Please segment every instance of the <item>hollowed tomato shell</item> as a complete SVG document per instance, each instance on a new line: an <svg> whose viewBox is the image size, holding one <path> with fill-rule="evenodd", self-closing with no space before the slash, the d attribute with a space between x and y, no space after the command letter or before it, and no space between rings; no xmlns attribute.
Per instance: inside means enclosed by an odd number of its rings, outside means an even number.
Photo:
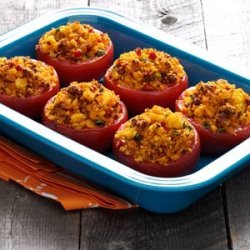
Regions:
<svg viewBox="0 0 250 250"><path fill-rule="evenodd" d="M178 160L171 162L166 165L162 165L154 163L140 162L136 162L132 156L127 156L119 150L123 143L120 139L115 138L113 142L113 151L115 156L118 161L142 173L153 176L162 177L176 177L185 175L191 173L199 159L200 153L200 141L199 136L196 130L194 129L195 133L195 137L191 152L186 153L181 156ZM122 126L118 129L122 129L124 125L120 125Z"/></svg>
<svg viewBox="0 0 250 250"><path fill-rule="evenodd" d="M43 114L43 124L48 127L55 131L68 137L86 146L99 152L104 152L111 148L112 148L112 144L113 138L115 133L122 123L127 122L128 116L127 109L123 102L119 102L122 110L120 117L112 124L108 126L103 127L91 128L86 128L77 130L70 127L66 125L58 125L53 121L48 118L45 114L46 105ZM48 101L51 102L53 98Z"/></svg>
<svg viewBox="0 0 250 250"><path fill-rule="evenodd" d="M110 67L106 73L104 79L104 85L108 88L112 90L118 95L119 95L121 99L127 107L128 111L131 116L143 113L146 108L150 108L154 106L154 105L158 105L163 107L167 107L174 110L175 105L175 101L179 96L188 86L188 78L186 74L181 81L181 82L168 87L161 91L145 91L132 89L117 85L110 77L112 66Z"/></svg>
<svg viewBox="0 0 250 250"><path fill-rule="evenodd" d="M56 58L50 57L49 55L42 52L39 45L36 45L36 58L49 64L53 66L56 70L59 76L60 82L62 86L66 86L73 81L79 81L77 82L86 81L90 81L94 79L98 80L103 77L107 69L109 68L113 61L114 55L114 50L112 42L110 40L110 44L107 49L104 55L85 62L75 62L67 60L60 60Z"/></svg>
<svg viewBox="0 0 250 250"><path fill-rule="evenodd" d="M201 152L205 154L212 155L220 155L231 149L246 139L250 137L250 125L248 125L244 127L239 127L234 134L225 133L223 132L219 133L215 133L204 127L193 119L188 117L187 116L183 110L184 106L184 102L183 100L185 97L185 93L182 93L178 99L176 101L176 111L180 111L181 112L186 116L189 121L196 129L197 130L200 137L201 143Z"/></svg>
<svg viewBox="0 0 250 250"><path fill-rule="evenodd" d="M41 118L43 113L43 109L48 100L55 95L56 95L60 88L59 80L56 72L54 71L55 76L56 74L57 80L56 85L51 88L47 91L41 94L36 96L24 97L23 98L19 97L4 95L0 95L0 103L1 103L33 119Z"/></svg>

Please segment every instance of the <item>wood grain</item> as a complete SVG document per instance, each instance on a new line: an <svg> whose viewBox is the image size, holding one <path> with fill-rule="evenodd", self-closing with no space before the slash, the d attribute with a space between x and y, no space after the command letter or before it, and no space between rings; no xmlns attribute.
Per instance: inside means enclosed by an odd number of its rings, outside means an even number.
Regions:
<svg viewBox="0 0 250 250"><path fill-rule="evenodd" d="M249 198L250 182L250 166L244 170L244 171L233 178L226 183L225 187L226 193L226 197L228 213L228 220L230 231L232 249L250 250L250 202Z"/></svg>
<svg viewBox="0 0 250 250"><path fill-rule="evenodd" d="M98 219L91 230L86 232L82 229L82 249L102 249L97 240L91 241L93 234L104 235L102 239L103 249L112 249L113 246L119 246L119 249L125 249L125 242L134 249L175 249L227 249L227 237L224 219L224 214L221 194L219 188L213 192L213 196L196 204L195 206L188 210L173 216L169 215L164 216L160 215L154 215L140 210L134 213L128 212L112 214L110 225L102 219ZM202 10L200 1L164 1L109 1L101 2L97 0L91 0L90 6L104 7L130 17L137 19L162 30L170 34L205 48L206 46L203 22ZM85 213L94 213L84 211L82 219L86 225L85 217ZM99 215L103 217L103 212L98 212ZM111 226L117 229L110 230ZM127 233L120 233L124 231L124 227Z"/></svg>
<svg viewBox="0 0 250 250"><path fill-rule="evenodd" d="M51 200L37 196L33 193L22 188L13 183L6 183L0 180L0 198L1 202L0 209L0 250L17 249L26 250L45 249L56 249L60 250L65 249L70 249L75 250L79 249L79 235L80 227L79 223L80 219L80 212L65 212L59 204Z"/></svg>
<svg viewBox="0 0 250 250"><path fill-rule="evenodd" d="M186 41L190 41L200 47L205 48L205 37L204 32L202 10L200 0L192 0L188 1L182 0L129 0L125 1L121 0L111 0L107 1L91 0L90 2L90 6L100 7L108 9L119 13L125 16L136 19L142 22L165 31L167 36L168 32L169 34L174 35Z"/></svg>
<svg viewBox="0 0 250 250"><path fill-rule="evenodd" d="M225 58L233 63L239 67L240 65L250 66L250 48L249 44L250 34L250 30L246 27L249 27L250 19L250 2L247 0L241 0L237 1L231 0L202 0L203 4L204 16L206 35L208 46L209 51L220 57Z"/></svg>
<svg viewBox="0 0 250 250"><path fill-rule="evenodd" d="M184 211L174 214L165 215L150 213L139 209L115 212L101 209L95 210L87 210L82 212L82 226L81 249L98 249L102 250L119 249L150 249L161 250L169 249L173 250L186 249L217 249L219 250L227 248L227 242L224 222L223 217L223 212L221 208L221 197L220 192L216 190L203 199Z"/></svg>
<svg viewBox="0 0 250 250"><path fill-rule="evenodd" d="M17 249L74 249L165 249L214 249L218 250L231 248L236 249L250 249L249 235L250 229L250 204L249 199L250 173L249 168L230 180L225 187L225 197L220 193L222 189L218 188L186 210L172 215L162 215L154 214L138 209L123 211L114 211L99 209L84 210L80 212L64 212L61 206L52 201L38 196L12 183L6 183L0 180L0 250ZM183 0L129 0L125 1L119 0L102 1L96 0L50 0L46 1L12 0L0 0L0 34L12 29L36 17L60 8L76 6L87 6L89 1L91 6L104 7L158 28L166 32L166 36L170 34L195 44L202 48L207 48L212 52L240 64L249 64L250 57L249 32L246 28L250 22L249 13L250 8L247 0L234 1L196 0L187 1ZM229 230L228 234L231 238L228 243L225 222L228 223ZM225 221L223 205L228 216Z"/></svg>
<svg viewBox="0 0 250 250"><path fill-rule="evenodd" d="M7 1L3 0L0 3L0 14L1 18L0 27L0 34L1 34L22 25L27 22L33 19L42 15L48 14L48 13L58 9L72 7L80 7L87 6L89 0L73 0L69 1L65 0L54 0L44 1L40 0L36 1L24 0L11 0Z"/></svg>
<svg viewBox="0 0 250 250"><path fill-rule="evenodd" d="M236 67L246 66L250 67L250 32L249 28L250 22L250 2L246 0L232 1L234 0L223 0L219 1L213 0L202 0L203 4L204 16L206 31L207 45L210 52L215 54L218 56L227 60ZM243 172L228 181L225 186L225 203L228 211L227 220L229 230L228 234L231 239L230 244L232 249L242 249L246 250L250 249L250 201L249 197L250 183L250 164L249 167Z"/></svg>
<svg viewBox="0 0 250 250"><path fill-rule="evenodd" d="M80 212L65 212L62 207L54 202L36 195L14 184L0 181L0 248L1 250L16 249L27 250L46 249L79 249L80 216ZM73 6L87 6L87 0L78 0L66 1L68 0L44 1L13 0L7 1L0 1L0 14L1 18L0 25L0 34L1 34L21 25L37 17L57 9Z"/></svg>

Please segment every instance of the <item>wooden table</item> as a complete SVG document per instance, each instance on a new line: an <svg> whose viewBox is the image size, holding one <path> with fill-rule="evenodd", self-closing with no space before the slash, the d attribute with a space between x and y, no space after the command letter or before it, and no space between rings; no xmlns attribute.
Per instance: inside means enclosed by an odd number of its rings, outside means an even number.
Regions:
<svg viewBox="0 0 250 250"><path fill-rule="evenodd" d="M0 250L17 249L31 250L40 249L156 249L246 249L250 249L250 171L249 167L184 211L174 214L158 215L139 209L120 211L115 211L100 209L91 209L79 211L65 212L60 205L53 201L36 195L13 183L0 182ZM129 0L125 1L113 0L108 1L88 0L38 0L34 1L22 0L0 0L0 34L19 26L32 19L55 9L76 6L86 6L105 7L159 28L169 33L227 59L236 65L250 65L250 5L248 0L179 0L154 0Z"/></svg>

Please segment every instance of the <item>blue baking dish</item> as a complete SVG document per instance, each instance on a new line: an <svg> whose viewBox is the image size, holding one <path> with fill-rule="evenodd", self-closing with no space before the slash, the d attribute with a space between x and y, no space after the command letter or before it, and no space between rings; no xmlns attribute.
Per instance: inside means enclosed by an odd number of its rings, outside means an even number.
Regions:
<svg viewBox="0 0 250 250"><path fill-rule="evenodd" d="M160 213L168 213L180 211L187 207L241 169L250 163L250 138L220 157L210 157L202 156L194 170L190 175L174 178L162 178L150 176L140 173L112 159L112 154L102 155L57 133L5 106L0 103L0 129L1 133L51 160L60 166L101 186L137 204L144 209ZM39 18L1 36L0 41L0 56L10 57L20 55L34 56L34 48L40 36L53 27L57 27L71 21L79 20L80 22L87 23L109 34L114 44L116 57L122 52L131 50L137 47L153 47L167 52L179 58L189 77L190 85L194 85L201 80L205 81L223 78L250 92L250 78L248 74L240 69L236 72L234 68L215 58L204 51L200 51L192 46L151 27L106 10L91 8L75 8L57 11L52 15Z"/></svg>

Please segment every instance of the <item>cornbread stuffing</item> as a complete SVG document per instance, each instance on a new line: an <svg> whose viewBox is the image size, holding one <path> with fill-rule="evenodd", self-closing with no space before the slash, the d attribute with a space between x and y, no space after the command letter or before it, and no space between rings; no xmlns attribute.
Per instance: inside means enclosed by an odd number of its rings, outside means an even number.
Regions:
<svg viewBox="0 0 250 250"><path fill-rule="evenodd" d="M35 60L28 57L19 56L8 59L4 57L0 58L0 94L3 95L13 96L22 98L26 97L35 96L39 95L47 91L56 85L58 81L57 75L56 75L54 70L52 66L47 65L40 61Z"/></svg>
<svg viewBox="0 0 250 250"><path fill-rule="evenodd" d="M161 51L158 51L152 48L147 48L143 49L137 48L135 49L136 50L121 54L119 58L115 61L111 70L110 77L117 85L133 89L147 91L157 90L155 91L164 90L167 86L179 83L183 79L185 72L183 68L178 59L173 57L166 53Z"/></svg>
<svg viewBox="0 0 250 250"><path fill-rule="evenodd" d="M47 54L53 58L56 58L60 60L67 60L77 62L84 62L96 58L103 56L111 41L108 35L104 33L100 33L95 30L92 26L86 24L82 24L78 21L61 26L57 28L53 28L41 37L38 44L40 49L42 53Z"/></svg>
<svg viewBox="0 0 250 250"><path fill-rule="evenodd" d="M111 125L114 121L118 119L121 113L120 101L118 96L116 96L114 92L106 88L95 80L89 82L73 82L67 87L60 90L53 100L46 105L45 111L45 115L49 120L53 121L57 124L65 124L74 129L78 129L99 127L103 127Z"/></svg>
<svg viewBox="0 0 250 250"><path fill-rule="evenodd" d="M178 160L185 153L192 151L192 146L194 143L195 136L194 131L187 119L179 112L174 113L169 109L154 105L152 109L146 109L145 112L132 118L126 122L124 128L117 131L115 138L121 140L120 151L127 156L131 156L137 162L151 163L155 164L166 165L170 162Z"/></svg>
<svg viewBox="0 0 250 250"><path fill-rule="evenodd" d="M197 122L213 132L217 132L219 133L223 132L231 134L234 134L237 128L243 127L250 124L250 96L240 88L236 88L235 85L228 83L226 80L220 79L216 81L210 81L206 83L202 82L198 83L195 88L189 89L184 92L184 106L182 111L189 117L194 119Z"/></svg>

